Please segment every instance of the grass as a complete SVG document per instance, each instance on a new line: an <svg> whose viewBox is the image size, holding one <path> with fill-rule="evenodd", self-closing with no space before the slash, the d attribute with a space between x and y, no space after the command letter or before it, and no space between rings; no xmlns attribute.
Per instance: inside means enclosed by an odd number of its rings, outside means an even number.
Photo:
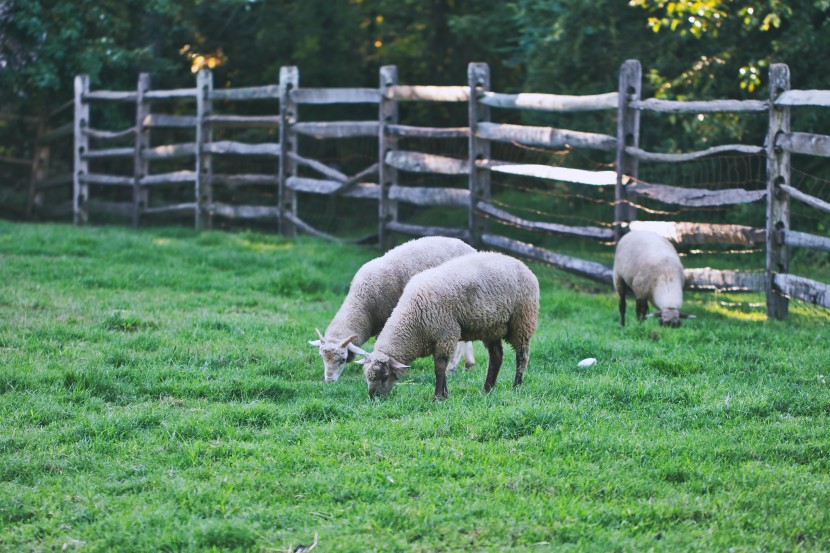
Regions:
<svg viewBox="0 0 830 553"><path fill-rule="evenodd" d="M338 384L323 384L320 358L306 343L334 314L356 269L377 253L370 249L257 234L198 233L180 229L83 228L0 223L0 551L289 551L318 537L320 551L825 551L830 549L830 366L828 313L793 303L788 322L765 321L761 296L689 295L685 307L699 317L679 330L662 329L653 321L619 328L613 293L543 266L533 265L542 288L542 314L524 387L511 391L513 360L509 353L494 393L482 395L486 352L476 344L477 368L450 378L448 401L432 402L433 377L429 359L420 360L386 400L369 400L360 370L349 366ZM576 367L585 356L599 359L593 368Z"/></svg>

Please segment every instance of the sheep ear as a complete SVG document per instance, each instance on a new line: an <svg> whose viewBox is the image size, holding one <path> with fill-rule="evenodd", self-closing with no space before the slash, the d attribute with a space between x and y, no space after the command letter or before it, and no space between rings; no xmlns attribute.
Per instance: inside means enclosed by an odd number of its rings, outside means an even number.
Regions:
<svg viewBox="0 0 830 553"><path fill-rule="evenodd" d="M347 346L347 350L353 353L366 356L370 354L369 353L365 351L358 346L353 343L349 342Z"/></svg>
<svg viewBox="0 0 830 553"><path fill-rule="evenodd" d="M656 311L645 316L648 318L656 318L661 316L661 312L660 311Z"/></svg>
<svg viewBox="0 0 830 553"><path fill-rule="evenodd" d="M320 348L318 347L320 347L322 343L321 340L311 340L313 341L308 341L308 344L311 346Z"/></svg>
<svg viewBox="0 0 830 553"><path fill-rule="evenodd" d="M361 358L354 361L355 363L363 365L367 363L369 359L365 358Z"/></svg>
<svg viewBox="0 0 830 553"><path fill-rule="evenodd" d="M389 362L389 366L394 369L396 370L407 369L411 367L408 365L403 364L399 362L393 358L390 357Z"/></svg>
<svg viewBox="0 0 830 553"><path fill-rule="evenodd" d="M688 314L681 312L680 311L680 315L679 315L681 319L694 319L697 317L694 315Z"/></svg>
<svg viewBox="0 0 830 553"><path fill-rule="evenodd" d="M346 348L353 340L357 339L357 335L352 335L341 342L338 346L340 348Z"/></svg>
<svg viewBox="0 0 830 553"><path fill-rule="evenodd" d="M315 327L315 331L321 343L324 343L325 341L324 337L317 327L316 329Z"/></svg>

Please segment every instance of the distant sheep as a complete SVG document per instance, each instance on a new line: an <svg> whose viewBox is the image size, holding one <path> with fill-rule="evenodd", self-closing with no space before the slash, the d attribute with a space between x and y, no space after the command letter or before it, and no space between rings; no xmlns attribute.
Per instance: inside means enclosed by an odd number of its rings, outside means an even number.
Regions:
<svg viewBox="0 0 830 553"><path fill-rule="evenodd" d="M360 352L359 346L380 332L396 305L406 285L415 274L438 265L450 259L473 253L475 249L460 240L453 238L432 236L409 241L394 248L382 256L365 263L357 272L353 278L347 295L324 334L315 328L319 339L308 342L311 346L318 347L324 364L324 381L333 382L339 378L347 362ZM472 344L458 344L459 354L454 357L457 362L463 353L466 367L474 365Z"/></svg>
<svg viewBox="0 0 830 553"><path fill-rule="evenodd" d="M673 245L665 238L649 231L632 231L621 238L616 249L613 274L614 286L619 296L620 324L625 326L626 294L630 290L636 298L636 317L641 321L647 317L660 317L660 324L676 328L680 326L680 320L693 317L680 311L683 300L684 271L679 257ZM657 312L647 315L649 301L657 308Z"/></svg>
<svg viewBox="0 0 830 553"><path fill-rule="evenodd" d="M446 379L447 363L458 341L482 340L488 349L489 363L484 389L487 393L494 387L503 359L502 339L507 341L516 352L516 372L513 387L521 385L528 361L530 339L537 329L539 305L539 287L537 279L527 266L512 257L492 252L481 252L451 260L439 266L416 275L406 287L397 306L376 341L374 351L356 362L363 364L370 396L388 394L395 383L404 377L411 362L420 357L433 356L436 379L435 398L445 398L448 394Z"/></svg>

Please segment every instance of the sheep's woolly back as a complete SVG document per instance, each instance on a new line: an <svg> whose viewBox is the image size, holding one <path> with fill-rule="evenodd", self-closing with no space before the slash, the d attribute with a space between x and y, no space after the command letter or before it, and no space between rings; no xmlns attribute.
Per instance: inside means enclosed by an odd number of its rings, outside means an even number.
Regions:
<svg viewBox="0 0 830 553"><path fill-rule="evenodd" d="M674 308L679 310L682 305L682 292L684 281L683 267L674 246L665 238L649 231L634 231L625 235L618 243L614 261L614 286L618 293L623 294L626 290L620 290L621 285L631 289L637 299L648 300L659 310Z"/></svg>
<svg viewBox="0 0 830 553"><path fill-rule="evenodd" d="M353 277L348 294L325 332L325 341L336 341L357 335L353 343L359 346L380 332L396 305L406 285L415 274L437 266L450 259L477 251L462 241L454 238L432 236L411 240L390 250L384 255L365 263Z"/></svg>
<svg viewBox="0 0 830 553"><path fill-rule="evenodd" d="M515 347L517 343L527 344L537 328L539 305L539 285L535 276L525 264L511 257L493 252L481 252L448 261L441 266L419 273L407 285L399 302L376 341L374 352L387 355L406 365L416 358L431 355L437 350L451 351L457 341L482 340L486 341L503 339Z"/></svg>

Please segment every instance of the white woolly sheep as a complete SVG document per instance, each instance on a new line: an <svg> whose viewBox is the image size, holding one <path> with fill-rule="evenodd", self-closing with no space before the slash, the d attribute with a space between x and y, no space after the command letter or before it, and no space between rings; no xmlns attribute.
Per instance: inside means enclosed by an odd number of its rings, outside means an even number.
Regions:
<svg viewBox="0 0 830 553"><path fill-rule="evenodd" d="M684 280L684 271L679 257L673 245L664 237L648 231L633 231L622 237L618 243L615 254L613 274L614 286L619 296L620 324L625 326L626 294L630 290L636 298L636 317L641 321L647 317L660 317L660 324L676 328L680 326L680 319L694 317L681 312ZM657 312L647 315L649 301L656 307Z"/></svg>
<svg viewBox="0 0 830 553"><path fill-rule="evenodd" d="M448 261L442 265L418 274L407 285L399 302L376 341L373 352L357 362L363 364L370 396L388 394L396 381L404 377L411 362L417 358L433 355L436 379L435 398L445 398L448 394L446 376L447 361L459 341L482 340L488 349L489 361L484 389L487 393L494 387L503 359L502 339L507 341L516 352L516 372L513 387L521 385L528 361L530 339L537 329L539 305L539 287L537 278L526 265L512 257L492 252L481 252Z"/></svg>
<svg viewBox="0 0 830 553"><path fill-rule="evenodd" d="M324 334L315 329L319 339L308 342L311 346L318 347L324 364L324 381L333 382L339 378L347 362L353 359L356 353L363 352L358 347L380 332L396 305L406 285L415 274L438 265L450 259L472 253L476 250L462 241L454 238L431 236L408 241L390 250L384 255L365 263L357 272L353 278L347 295ZM472 344L458 344L459 354L454 357L457 362L463 353L466 367L474 365Z"/></svg>

